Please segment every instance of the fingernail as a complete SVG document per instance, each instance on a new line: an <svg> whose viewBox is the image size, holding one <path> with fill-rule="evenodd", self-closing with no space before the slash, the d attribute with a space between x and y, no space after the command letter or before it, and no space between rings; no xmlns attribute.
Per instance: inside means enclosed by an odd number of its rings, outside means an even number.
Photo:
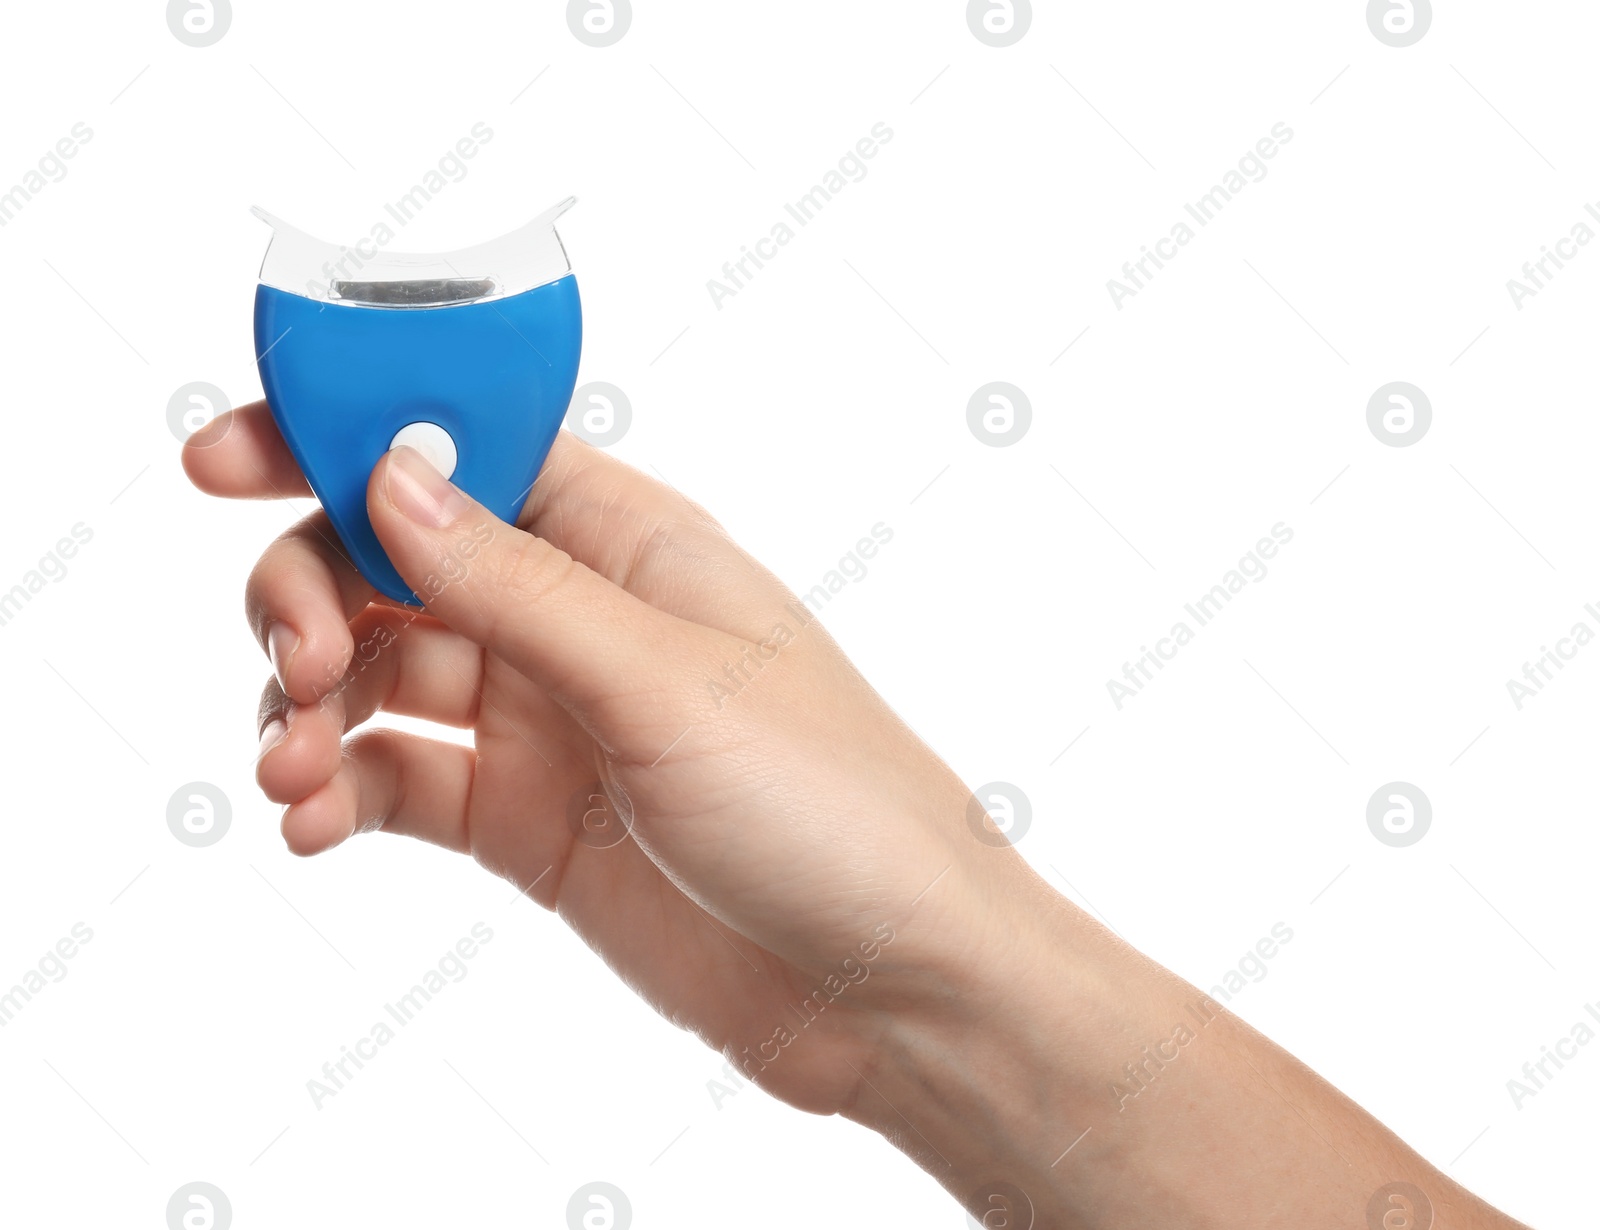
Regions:
<svg viewBox="0 0 1600 1230"><path fill-rule="evenodd" d="M291 656L300 644L300 637L291 627L281 622L274 622L269 625L267 636L269 657L280 687L288 694L287 677Z"/></svg>
<svg viewBox="0 0 1600 1230"><path fill-rule="evenodd" d="M220 442L229 432L236 417L231 411L218 414L191 434L187 441L188 446L196 448L209 448Z"/></svg>
<svg viewBox="0 0 1600 1230"><path fill-rule="evenodd" d="M391 450L392 462L387 471L387 493L392 501L408 519L431 528L442 528L452 523L467 508L468 500L419 451L403 445Z"/></svg>
<svg viewBox="0 0 1600 1230"><path fill-rule="evenodd" d="M284 718L273 718L263 730L256 756L257 762L286 738L288 726Z"/></svg>

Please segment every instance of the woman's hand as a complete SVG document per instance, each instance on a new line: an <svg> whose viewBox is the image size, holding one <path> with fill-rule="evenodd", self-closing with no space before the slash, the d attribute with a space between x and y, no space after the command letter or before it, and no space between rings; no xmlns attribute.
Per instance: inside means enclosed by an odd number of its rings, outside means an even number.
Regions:
<svg viewBox="0 0 1600 1230"><path fill-rule="evenodd" d="M699 1034L766 1090L807 1111L844 1114L885 1134L994 1228L1295 1225L1500 1230L1519 1225L1455 1185L1342 1094L1196 989L1128 947L1051 890L993 830L966 788L862 679L800 601L736 545L704 511L662 485L563 433L514 528L497 520L406 448L385 455L368 480L367 507L376 533L427 614L380 599L349 563L323 513L310 515L268 547L247 583L249 621L276 671L260 702L260 786L286 807L282 830L291 850L312 855L361 832L384 828L469 853L559 914L665 1017ZM245 499L306 495L310 489L261 403L220 416L185 446L185 468L203 491ZM379 729L350 733L381 710L474 730L473 748Z"/></svg>
<svg viewBox="0 0 1600 1230"><path fill-rule="evenodd" d="M768 1091L808 1111L833 1113L854 1103L885 1013L910 1011L912 998L959 982L959 960L1006 911L970 909L975 900L1020 902L1050 895L1009 848L985 847L968 828L970 793L857 673L809 610L698 507L672 490L562 432L515 528L499 521L406 448L385 455L369 478L367 508L380 541L429 612L422 615L381 598L350 564L323 512L311 514L266 548L246 587L249 623L277 671L261 699L258 780L267 797L286 804L282 832L292 851L315 855L358 833L383 828L468 853L560 915L665 1017L694 1031ZM230 497L305 496L310 490L262 402L223 415L189 441L183 463L201 490ZM474 730L474 748L376 728L345 737L381 710Z"/></svg>

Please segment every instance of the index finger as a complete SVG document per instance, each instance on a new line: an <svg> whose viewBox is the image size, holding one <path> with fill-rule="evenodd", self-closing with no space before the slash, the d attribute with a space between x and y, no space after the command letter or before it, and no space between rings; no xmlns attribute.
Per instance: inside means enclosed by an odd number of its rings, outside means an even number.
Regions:
<svg viewBox="0 0 1600 1230"><path fill-rule="evenodd" d="M264 400L224 412L193 434L184 443L181 461L193 484L205 493L229 498L271 499L312 495L311 488L273 420Z"/></svg>

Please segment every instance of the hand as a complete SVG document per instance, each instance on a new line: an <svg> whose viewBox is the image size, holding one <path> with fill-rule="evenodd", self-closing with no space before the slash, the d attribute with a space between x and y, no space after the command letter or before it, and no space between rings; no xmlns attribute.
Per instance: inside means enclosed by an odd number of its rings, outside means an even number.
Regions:
<svg viewBox="0 0 1600 1230"><path fill-rule="evenodd" d="M467 852L559 914L665 1017L697 1033L765 1089L807 1111L844 1114L885 1134L990 1224L1056 1226L1362 1225L1403 1181L1453 1230L1504 1230L1520 1226L1456 1185L1338 1091L1195 988L1133 950L1051 890L1006 843L978 839L984 815L960 781L886 706L792 593L738 547L704 511L671 490L563 433L514 528L498 521L406 448L385 455L368 480L367 511L390 557L427 606L425 615L380 598L352 567L320 511L268 546L246 587L249 621L276 670L260 701L260 786L286 807L282 831L292 851L314 855L360 832L383 828ZM183 463L203 491L240 498L305 495L310 491L262 403L223 415L188 441ZM473 749L379 729L350 733L381 710L473 729Z"/></svg>
<svg viewBox="0 0 1600 1230"><path fill-rule="evenodd" d="M406 833L470 855L559 914L665 1017L694 1031L768 1091L810 1112L833 1113L854 1103L885 1013L909 1010L911 996L957 980L951 953L971 948L1004 911L967 909L967 898L1020 903L1050 895L1011 849L982 846L967 828L970 793L858 674L808 609L687 498L562 432L515 528L502 523L439 476L414 450L389 453L371 474L366 503L378 537L429 613L392 605L356 573L320 510L268 546L246 586L249 623L277 669L261 700L258 781L269 798L286 804L282 832L292 851L314 855L366 830ZM309 488L262 402L219 417L185 446L184 467L201 490L230 497L306 496ZM473 729L475 749L375 728L344 738L381 710Z"/></svg>

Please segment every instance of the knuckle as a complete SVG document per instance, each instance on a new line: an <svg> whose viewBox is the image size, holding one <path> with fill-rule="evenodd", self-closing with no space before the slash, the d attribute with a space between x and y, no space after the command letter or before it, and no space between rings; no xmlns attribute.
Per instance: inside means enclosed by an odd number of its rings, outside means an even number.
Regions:
<svg viewBox="0 0 1600 1230"><path fill-rule="evenodd" d="M274 547L270 546L253 565L246 579L244 590L244 606L247 623L257 639L265 646L266 628L269 619L269 608L267 593L272 572L272 562Z"/></svg>
<svg viewBox="0 0 1600 1230"><path fill-rule="evenodd" d="M572 581L579 566L567 553L532 535L526 535L508 551L496 572L493 585L476 596L483 641L489 644L498 644L516 637L527 620L527 611L550 605Z"/></svg>
<svg viewBox="0 0 1600 1230"><path fill-rule="evenodd" d="M284 601L286 595L305 589L319 561L326 561L326 539L331 532L331 523L325 531L322 524L325 519L320 510L283 531L265 547L248 574L245 585L245 607L247 622L264 643L266 627L275 608Z"/></svg>
<svg viewBox="0 0 1600 1230"><path fill-rule="evenodd" d="M502 586L505 596L516 605L526 607L546 605L573 579L577 566L576 562L569 554L534 536L528 534L512 551L508 560Z"/></svg>
<svg viewBox="0 0 1600 1230"><path fill-rule="evenodd" d="M387 764L397 760L401 745L399 732L391 728L379 726L361 730L344 739L343 754L348 759L362 759Z"/></svg>

